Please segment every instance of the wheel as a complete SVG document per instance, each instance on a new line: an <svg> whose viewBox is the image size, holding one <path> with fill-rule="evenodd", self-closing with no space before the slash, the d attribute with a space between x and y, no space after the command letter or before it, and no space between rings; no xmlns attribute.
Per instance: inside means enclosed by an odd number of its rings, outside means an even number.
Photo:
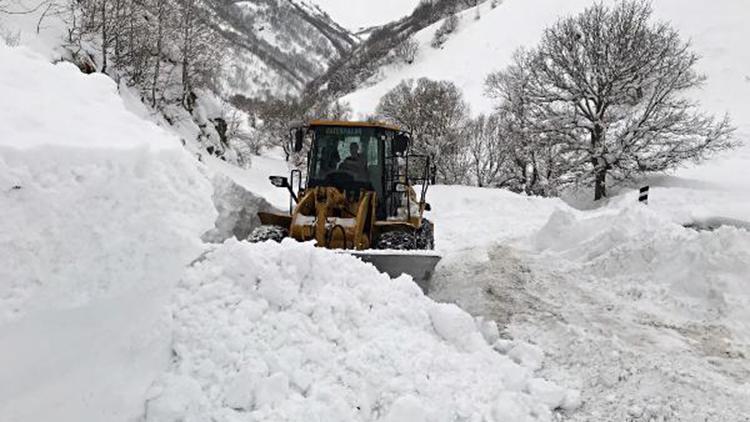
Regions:
<svg viewBox="0 0 750 422"><path fill-rule="evenodd" d="M429 219L423 218L420 226L416 233L416 237L417 249L422 250L434 250L434 225Z"/></svg>
<svg viewBox="0 0 750 422"><path fill-rule="evenodd" d="M288 237L288 229L279 226L269 225L263 225L254 229L247 239L251 243L258 243L267 241L272 240L280 243L284 238Z"/></svg>
<svg viewBox="0 0 750 422"><path fill-rule="evenodd" d="M375 248L383 250L412 250L416 249L416 241L414 233L403 231L389 231L381 234L375 242Z"/></svg>

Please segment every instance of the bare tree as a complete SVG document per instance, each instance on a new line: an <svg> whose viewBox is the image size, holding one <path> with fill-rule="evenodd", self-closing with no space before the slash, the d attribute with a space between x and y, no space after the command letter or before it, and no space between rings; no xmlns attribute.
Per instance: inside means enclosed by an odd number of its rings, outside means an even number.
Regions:
<svg viewBox="0 0 750 422"><path fill-rule="evenodd" d="M422 78L417 81L409 80L403 81L380 100L376 113L382 118L400 125L412 132L415 151L429 156L431 160L437 167L439 176L444 180L453 178L445 164L451 157L461 152L459 133L467 117L468 108L459 89L450 81L436 81Z"/></svg>
<svg viewBox="0 0 750 422"><path fill-rule="evenodd" d="M307 150L302 151L296 155L290 148L290 129L293 124L317 119L340 120L347 120L351 118L352 110L349 104L340 100L328 102L311 98L299 98L290 96L285 98L273 98L242 107L258 118L257 133L263 139L261 148L280 147L284 152L286 161L290 161L293 165L298 166L304 161Z"/></svg>
<svg viewBox="0 0 750 422"><path fill-rule="evenodd" d="M170 2L164 1L156 0L151 8L154 14L154 25L156 26L154 47L153 52L153 58L154 66L150 92L151 96L151 106L156 108L159 93L161 92L160 79L162 75L162 71L161 67L164 60L165 40L168 34L170 24L169 19L172 9Z"/></svg>
<svg viewBox="0 0 750 422"><path fill-rule="evenodd" d="M61 14L67 10L66 6L61 2L54 0L40 0L30 4L18 1L10 2L6 0L0 0L0 15L36 15L36 33L39 34L42 28L43 23L47 17L53 16ZM16 45L20 44L20 31L15 32L4 30L2 35L8 45Z"/></svg>
<svg viewBox="0 0 750 422"><path fill-rule="evenodd" d="M605 197L608 177L618 180L631 178L634 174L672 169L687 160L701 161L713 153L735 146L731 140L732 128L727 117L717 120L697 110L697 104L687 98L686 91L702 85L704 78L693 69L699 58L690 49L690 44L681 40L678 33L666 23L650 23L652 9L647 1L622 1L612 8L598 3L577 16L563 19L545 31L541 43L536 49L518 52L509 70L490 76L488 86L490 93L506 101L514 90L522 96L527 134L537 143L555 146L570 165L564 173L582 183L593 184L595 200Z"/></svg>
<svg viewBox="0 0 750 422"><path fill-rule="evenodd" d="M182 102L186 109L192 110L194 99L194 88L209 87L215 82L213 78L217 69L221 69L223 39L211 25L201 0L177 0L178 5L177 9L178 13L177 33L182 89Z"/></svg>
<svg viewBox="0 0 750 422"><path fill-rule="evenodd" d="M407 38L396 47L394 51L395 55L402 60L407 64L412 64L416 58L417 54L419 50L419 43L412 37Z"/></svg>
<svg viewBox="0 0 750 422"><path fill-rule="evenodd" d="M0 40L8 46L13 47L20 45L21 39L21 31L19 30L14 31L3 27L0 21Z"/></svg>
<svg viewBox="0 0 750 422"><path fill-rule="evenodd" d="M508 176L511 159L510 145L502 132L501 114L495 113L490 115L482 114L468 121L462 135L468 141L466 153L470 164L469 170L472 175L473 182L480 187L503 186Z"/></svg>

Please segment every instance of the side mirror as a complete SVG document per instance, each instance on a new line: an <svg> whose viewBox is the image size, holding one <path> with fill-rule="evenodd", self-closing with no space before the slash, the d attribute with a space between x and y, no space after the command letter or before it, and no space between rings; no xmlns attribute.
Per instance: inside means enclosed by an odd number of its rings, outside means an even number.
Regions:
<svg viewBox="0 0 750 422"><path fill-rule="evenodd" d="M269 177L269 179L274 186L280 188L285 188L290 187L289 182L287 178L282 176L273 176Z"/></svg>
<svg viewBox="0 0 750 422"><path fill-rule="evenodd" d="M401 133L396 135L395 136L393 142L393 151L397 154L401 155L405 153L409 146L410 141L410 137L405 134Z"/></svg>
<svg viewBox="0 0 750 422"><path fill-rule="evenodd" d="M294 152L299 152L303 149L304 141L304 137L305 133L304 129L295 129L293 133L293 142L294 140L293 148Z"/></svg>

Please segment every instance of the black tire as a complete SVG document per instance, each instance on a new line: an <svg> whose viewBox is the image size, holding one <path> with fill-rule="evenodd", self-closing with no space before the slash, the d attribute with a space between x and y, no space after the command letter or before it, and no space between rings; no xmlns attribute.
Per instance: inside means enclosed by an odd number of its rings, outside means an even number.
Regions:
<svg viewBox="0 0 750 422"><path fill-rule="evenodd" d="M377 239L375 243L375 248L383 250L412 250L416 249L416 240L414 232L400 231L389 231L391 232L382 233Z"/></svg>
<svg viewBox="0 0 750 422"><path fill-rule="evenodd" d="M258 243L271 240L279 243L289 235L288 229L279 226L269 225L263 225L254 229L252 233L248 236L247 241L251 243Z"/></svg>
<svg viewBox="0 0 750 422"><path fill-rule="evenodd" d="M429 219L423 218L420 226L416 233L416 237L417 249L422 250L434 250L434 225Z"/></svg>

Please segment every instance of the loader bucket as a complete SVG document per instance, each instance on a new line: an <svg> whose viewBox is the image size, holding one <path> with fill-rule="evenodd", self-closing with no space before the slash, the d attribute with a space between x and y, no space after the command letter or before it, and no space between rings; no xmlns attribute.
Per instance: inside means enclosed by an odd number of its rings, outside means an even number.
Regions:
<svg viewBox="0 0 750 422"><path fill-rule="evenodd" d="M349 253L363 261L372 264L380 271L389 275L390 277L395 278L405 274L410 275L426 295L429 292L431 279L436 266L442 258L432 252L426 253L416 253L412 252L400 253L397 251L375 251L355 251Z"/></svg>

